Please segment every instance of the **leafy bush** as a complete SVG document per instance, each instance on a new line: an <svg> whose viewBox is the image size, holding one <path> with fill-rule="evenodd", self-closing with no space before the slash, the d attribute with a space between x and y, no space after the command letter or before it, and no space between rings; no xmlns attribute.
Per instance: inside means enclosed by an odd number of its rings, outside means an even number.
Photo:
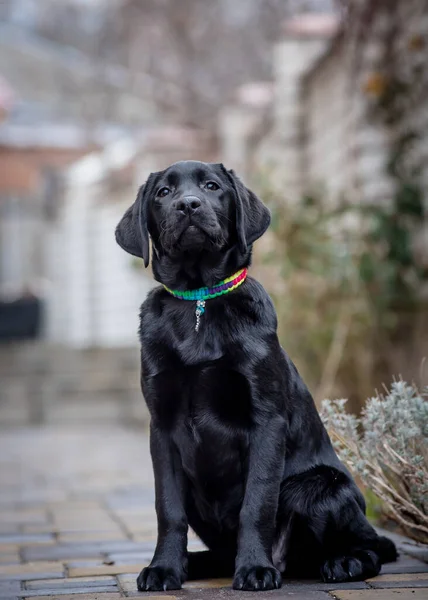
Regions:
<svg viewBox="0 0 428 600"><path fill-rule="evenodd" d="M420 393L417 388L402 381L395 381L386 393L369 398L360 418L345 411L346 400L323 400L321 415L340 458L349 468L383 502L386 513L403 528L410 537L423 542L428 542L428 410L427 389Z"/></svg>
<svg viewBox="0 0 428 600"><path fill-rule="evenodd" d="M287 200L283 191L275 186L272 171L259 169L255 186L272 211L272 226L257 248L254 265L261 267L258 276L273 298L278 314L278 331L281 342L295 362L318 402L327 397L340 397L352 389L348 407L358 413L369 393L398 370L409 380L417 379L418 358L425 355L428 326L428 306L423 292L428 276L425 251L418 253L409 247L417 240L421 226L419 208L420 196L413 194L403 196L401 186L390 202L379 205L366 203L356 204L343 199L332 203L323 187L314 188L311 193L296 201ZM411 204L414 215L408 208Z"/></svg>
<svg viewBox="0 0 428 600"><path fill-rule="evenodd" d="M257 248L255 267L259 265L260 271L256 272L274 300L278 316L278 333L281 342L295 362L304 379L312 391L317 402L326 397L339 397L349 389L354 390L349 404L357 410L370 391L394 371L387 369L377 378L379 358L384 356L379 349L381 337L368 295L360 276L358 261L361 244L361 234L354 221L349 222L326 202L322 201L323 193L319 190L297 202L290 202L272 184L272 175L260 172L257 187L272 211L272 227ZM260 246L270 241L266 248Z"/></svg>

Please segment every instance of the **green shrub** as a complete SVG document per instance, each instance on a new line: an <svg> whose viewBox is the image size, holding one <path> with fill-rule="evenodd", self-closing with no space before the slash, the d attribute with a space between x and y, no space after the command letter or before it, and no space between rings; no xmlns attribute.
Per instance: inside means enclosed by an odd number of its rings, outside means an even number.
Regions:
<svg viewBox="0 0 428 600"><path fill-rule="evenodd" d="M255 256L255 266L260 266L260 278L272 297L277 308L279 337L312 391L317 403L327 397L340 397L352 390L348 405L357 413L372 390L391 378L398 368L405 378L412 381L418 377L418 366L413 357L426 355L426 340L428 336L428 307L423 292L428 276L425 254L412 249L421 229L420 207L421 197L409 188L404 196L401 183L391 201L382 204L356 203L343 199L332 202L326 190L320 186L299 200L288 200L281 189L276 189L272 172L260 170L257 175L255 186L272 211L272 226L264 239L266 246L259 249Z"/></svg>
<svg viewBox="0 0 428 600"><path fill-rule="evenodd" d="M395 381L386 393L369 398L360 418L345 411L346 400L323 400L321 415L340 458L349 468L383 503L385 510L389 517L398 523L410 537L423 542L428 542L428 409L427 390L419 392L417 388L402 381Z"/></svg>

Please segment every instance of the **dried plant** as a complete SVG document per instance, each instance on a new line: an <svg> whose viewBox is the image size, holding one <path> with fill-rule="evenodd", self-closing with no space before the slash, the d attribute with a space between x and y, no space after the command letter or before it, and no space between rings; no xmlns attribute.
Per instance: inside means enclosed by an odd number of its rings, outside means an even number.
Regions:
<svg viewBox="0 0 428 600"><path fill-rule="evenodd" d="M417 388L402 381L395 381L386 393L369 398L360 418L345 411L346 400L323 400L321 415L340 458L349 468L383 503L386 514L401 526L409 536L418 541L428 542L428 408L427 391L419 392Z"/></svg>

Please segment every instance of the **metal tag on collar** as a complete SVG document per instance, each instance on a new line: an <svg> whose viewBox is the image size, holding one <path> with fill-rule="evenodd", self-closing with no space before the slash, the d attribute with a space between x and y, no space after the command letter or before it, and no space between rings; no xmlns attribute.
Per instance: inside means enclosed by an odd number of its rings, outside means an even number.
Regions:
<svg viewBox="0 0 428 600"><path fill-rule="evenodd" d="M195 331L198 332L200 324L200 320L201 316L205 311L205 300L198 300L196 304L196 312L195 310L196 318Z"/></svg>

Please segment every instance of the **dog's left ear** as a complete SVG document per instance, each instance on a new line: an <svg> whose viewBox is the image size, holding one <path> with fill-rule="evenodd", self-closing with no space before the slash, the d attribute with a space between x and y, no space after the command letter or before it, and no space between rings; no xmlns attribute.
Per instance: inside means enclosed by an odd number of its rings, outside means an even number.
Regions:
<svg viewBox="0 0 428 600"><path fill-rule="evenodd" d="M271 218L269 209L263 203L252 191L245 187L233 170L228 170L222 165L221 165L231 184L236 197L236 225L239 249L242 253L246 252L249 246L262 236L269 226Z"/></svg>
<svg viewBox="0 0 428 600"><path fill-rule="evenodd" d="M143 259L145 267L148 266L150 257L148 223L148 198L152 188L153 174L151 174L146 183L141 186L138 192L137 197L133 205L129 207L116 228L115 235L117 243L127 252L133 255Z"/></svg>

